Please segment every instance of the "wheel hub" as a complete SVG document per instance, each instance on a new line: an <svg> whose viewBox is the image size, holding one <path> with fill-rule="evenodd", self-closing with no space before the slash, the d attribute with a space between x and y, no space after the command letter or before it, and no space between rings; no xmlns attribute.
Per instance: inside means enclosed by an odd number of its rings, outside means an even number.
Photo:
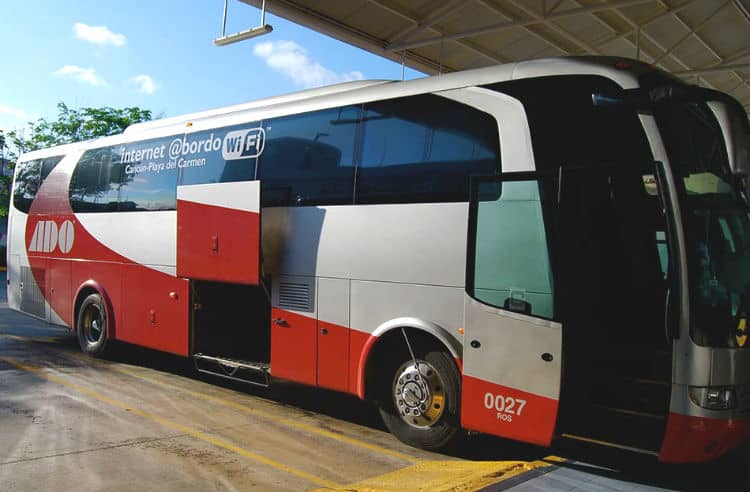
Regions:
<svg viewBox="0 0 750 492"><path fill-rule="evenodd" d="M96 306L88 306L84 314L84 329L86 341L90 344L94 344L98 342L102 335L103 320L101 319L102 313Z"/></svg>
<svg viewBox="0 0 750 492"><path fill-rule="evenodd" d="M411 360L400 367L394 380L393 393L394 403L402 419L411 426L419 428L426 428L435 424L443 413L445 397L443 382L436 370L426 361L418 360L417 365Z"/></svg>

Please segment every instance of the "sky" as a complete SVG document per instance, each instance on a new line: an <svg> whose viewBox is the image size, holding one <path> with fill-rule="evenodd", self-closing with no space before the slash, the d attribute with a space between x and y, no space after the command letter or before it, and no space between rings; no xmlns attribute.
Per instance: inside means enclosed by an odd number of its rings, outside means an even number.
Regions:
<svg viewBox="0 0 750 492"><path fill-rule="evenodd" d="M171 116L249 101L260 98L343 81L362 79L401 79L401 65L269 14L265 20L275 28L271 34L223 47L215 47L212 42L220 33L224 0L131 0L127 1L83 0L0 0L0 45L2 49L2 77L0 81L0 130L20 129L39 118L56 119L58 101L72 108L109 106L117 108L135 106L151 110L154 116ZM260 24L260 10L235 0L229 0L228 34ZM406 68L406 78L421 77L421 73Z"/></svg>

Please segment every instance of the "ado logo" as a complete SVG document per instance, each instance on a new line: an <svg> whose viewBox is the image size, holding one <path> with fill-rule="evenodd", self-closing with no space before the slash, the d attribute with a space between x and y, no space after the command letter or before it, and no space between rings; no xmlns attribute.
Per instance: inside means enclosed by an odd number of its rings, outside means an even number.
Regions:
<svg viewBox="0 0 750 492"><path fill-rule="evenodd" d="M72 248L74 240L74 228L73 224L70 220L66 220L58 227L57 223L51 220L37 222L28 249L29 252L40 252L49 253L54 251L57 246L62 253L68 253Z"/></svg>

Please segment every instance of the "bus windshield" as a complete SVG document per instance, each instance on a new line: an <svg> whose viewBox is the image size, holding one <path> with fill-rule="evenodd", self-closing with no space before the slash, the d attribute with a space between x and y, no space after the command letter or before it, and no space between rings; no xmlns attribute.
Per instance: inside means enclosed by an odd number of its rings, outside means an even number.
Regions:
<svg viewBox="0 0 750 492"><path fill-rule="evenodd" d="M720 126L706 102L680 102L670 101L655 105L654 114L664 141L676 182L686 242L691 316L691 337L700 345L716 347L745 347L744 329L750 310L750 217L747 192L739 177L732 173L726 145Z"/></svg>

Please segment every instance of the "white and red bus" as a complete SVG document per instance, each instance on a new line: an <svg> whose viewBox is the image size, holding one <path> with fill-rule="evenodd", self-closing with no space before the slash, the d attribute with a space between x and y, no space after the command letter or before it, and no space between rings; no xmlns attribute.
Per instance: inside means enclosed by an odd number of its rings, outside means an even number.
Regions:
<svg viewBox="0 0 750 492"><path fill-rule="evenodd" d="M259 384L278 378L345 392L377 401L388 428L405 443L438 450L467 429L544 446L563 436L652 454L669 463L711 460L745 443L750 435L750 347L746 342L750 295L750 223L744 178L748 169L748 119L737 102L720 93L690 87L640 62L605 58L570 58L530 61L403 82L354 82L210 111L133 125L120 135L26 153L17 163L9 225L8 290L10 307L75 331L84 352L100 357L115 340L194 358L199 370Z"/></svg>

